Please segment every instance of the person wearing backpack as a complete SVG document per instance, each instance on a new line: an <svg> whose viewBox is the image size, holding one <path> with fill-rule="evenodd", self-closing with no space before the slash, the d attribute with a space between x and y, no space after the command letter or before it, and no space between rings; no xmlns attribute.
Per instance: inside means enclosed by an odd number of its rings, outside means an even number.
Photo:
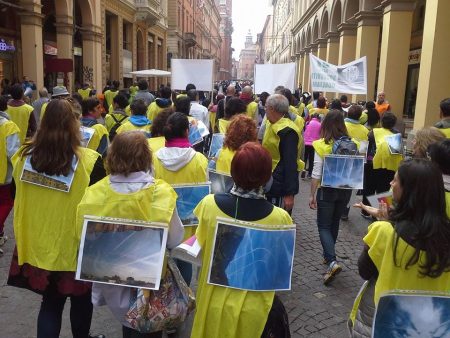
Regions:
<svg viewBox="0 0 450 338"><path fill-rule="evenodd" d="M108 113L105 118L105 126L109 133L109 138L111 142L117 133L117 129L128 120L129 117L125 110L128 105L128 101L126 97L121 94L117 94L113 99L113 105L114 109L112 113Z"/></svg>
<svg viewBox="0 0 450 338"><path fill-rule="evenodd" d="M82 116L80 121L82 126L85 127L94 129L94 133L92 137L87 145L87 148L97 151L103 158L106 154L108 146L108 132L106 128L101 124L97 121L101 116L101 108L100 101L96 98L89 98L86 100L82 101Z"/></svg>
<svg viewBox="0 0 450 338"><path fill-rule="evenodd" d="M117 129L117 134L129 131L136 130L143 132L146 137L150 139L151 123L152 123L147 117L147 107L142 99L133 101L131 105L131 112L132 116Z"/></svg>
<svg viewBox="0 0 450 338"><path fill-rule="evenodd" d="M343 268L338 264L335 250L335 246L339 230L340 220L351 194L351 190L325 187L320 187L323 165L325 156L330 154L345 155L352 155L357 154L358 148L357 144L349 138L342 113L337 110L331 110L324 118L321 125L320 134L320 139L313 142L313 146L315 151L311 185L311 193L309 203L310 209L317 209L317 222L320 240L323 250L323 263L328 266L323 278L323 284L328 285Z"/></svg>

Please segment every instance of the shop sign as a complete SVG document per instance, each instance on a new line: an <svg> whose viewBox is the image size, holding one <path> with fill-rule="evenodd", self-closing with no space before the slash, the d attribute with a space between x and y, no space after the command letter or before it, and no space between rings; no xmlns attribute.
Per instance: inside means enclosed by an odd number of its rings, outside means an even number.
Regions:
<svg viewBox="0 0 450 338"><path fill-rule="evenodd" d="M414 49L416 50L411 50L409 53L409 60L408 64L411 65L420 64L421 56L421 49Z"/></svg>
<svg viewBox="0 0 450 338"><path fill-rule="evenodd" d="M0 52L13 52L15 51L15 47L13 43L11 42L9 42L4 39L0 39Z"/></svg>
<svg viewBox="0 0 450 338"><path fill-rule="evenodd" d="M56 43L52 42L44 42L44 54L49 55L51 55L56 56L58 51L56 45Z"/></svg>
<svg viewBox="0 0 450 338"><path fill-rule="evenodd" d="M74 55L77 56L82 56L82 48L80 47L74 47Z"/></svg>

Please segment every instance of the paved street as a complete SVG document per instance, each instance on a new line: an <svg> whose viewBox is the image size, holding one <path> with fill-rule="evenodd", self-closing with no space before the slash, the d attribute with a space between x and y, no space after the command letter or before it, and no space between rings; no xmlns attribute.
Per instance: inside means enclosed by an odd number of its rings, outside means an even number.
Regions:
<svg viewBox="0 0 450 338"><path fill-rule="evenodd" d="M349 222L342 222L337 248L337 253L343 266L343 270L333 283L327 287L322 284L322 276L326 268L322 263L321 249L315 219L315 211L311 211L307 206L309 193L309 182L301 181L301 192L297 197L293 216L297 225L298 230L291 291L282 293L281 297L289 314L290 326L292 337L347 337L346 321L355 296L362 282L357 272L357 259L362 246L362 237L366 230L368 222L360 217L357 210L351 210ZM12 220L10 216L6 226L6 232L10 239L4 247L5 254L0 259L0 338L21 338L36 337L36 322L39 308L40 296L28 291L6 286L6 281L12 252L14 244L12 230ZM92 333L105 333L107 338L121 338L121 329L119 324L112 316L106 307L94 309L94 315L92 323ZM69 306L66 306L61 337L71 337L69 317ZM178 337L189 337L189 329L179 333Z"/></svg>

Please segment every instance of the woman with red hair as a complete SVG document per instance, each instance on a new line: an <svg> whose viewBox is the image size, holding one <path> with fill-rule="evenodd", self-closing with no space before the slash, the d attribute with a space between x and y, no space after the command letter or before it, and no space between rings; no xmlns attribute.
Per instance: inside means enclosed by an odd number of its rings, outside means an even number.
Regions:
<svg viewBox="0 0 450 338"><path fill-rule="evenodd" d="M275 291L249 291L221 286L212 285L208 283L208 274L210 267L218 217L254 223L251 225L262 229L271 225L285 225L292 224L292 219L286 211L273 205L265 199L263 188L271 177L272 160L269 152L256 142L249 142L242 145L237 151L231 163L231 174L235 183L230 193L224 193L206 196L198 205L194 211L199 220L199 225L196 231L196 235L203 252L203 263L198 283L196 312L191 337L289 337L287 314L282 303L275 295ZM233 257L224 257L224 261L233 259Z"/></svg>

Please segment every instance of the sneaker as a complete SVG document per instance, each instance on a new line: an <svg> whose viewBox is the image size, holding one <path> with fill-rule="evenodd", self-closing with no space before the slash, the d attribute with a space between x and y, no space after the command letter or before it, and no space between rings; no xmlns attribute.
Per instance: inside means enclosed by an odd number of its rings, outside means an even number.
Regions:
<svg viewBox="0 0 450 338"><path fill-rule="evenodd" d="M6 242L8 239L9 238L5 235L1 236L0 237L0 246L3 246Z"/></svg>
<svg viewBox="0 0 450 338"><path fill-rule="evenodd" d="M305 179L306 173L306 172L304 169L301 173L300 177L302 178L300 179Z"/></svg>
<svg viewBox="0 0 450 338"><path fill-rule="evenodd" d="M331 262L328 269L323 278L323 281L324 285L328 285L335 277L338 274L342 271L342 267L335 261Z"/></svg>

